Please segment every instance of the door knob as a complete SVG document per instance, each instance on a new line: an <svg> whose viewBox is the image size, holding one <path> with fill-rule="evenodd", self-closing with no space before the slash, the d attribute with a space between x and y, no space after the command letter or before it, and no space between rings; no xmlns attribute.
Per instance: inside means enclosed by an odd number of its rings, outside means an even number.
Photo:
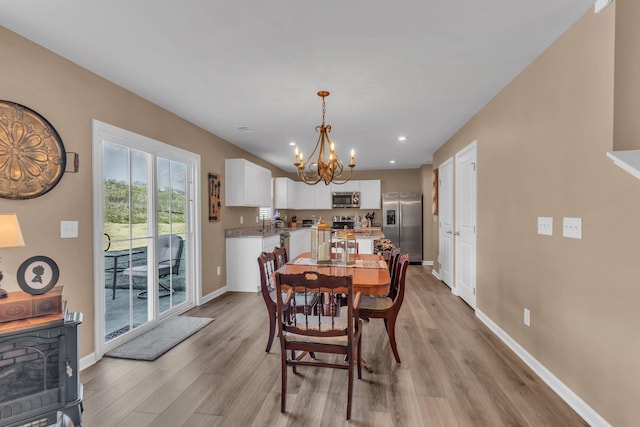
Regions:
<svg viewBox="0 0 640 427"><path fill-rule="evenodd" d="M452 231L450 230L445 232L447 233L445 234L452 234Z"/></svg>
<svg viewBox="0 0 640 427"><path fill-rule="evenodd" d="M459 232L452 233L456 236L459 236L460 234L460 232Z"/></svg>

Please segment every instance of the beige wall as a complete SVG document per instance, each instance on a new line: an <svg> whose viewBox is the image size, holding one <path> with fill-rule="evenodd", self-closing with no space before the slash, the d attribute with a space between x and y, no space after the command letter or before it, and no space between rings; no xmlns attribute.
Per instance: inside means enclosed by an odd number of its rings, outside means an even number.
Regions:
<svg viewBox="0 0 640 427"><path fill-rule="evenodd" d="M636 0L618 0L616 4L615 21L615 81L614 114L614 150L623 150L640 149L640 121L637 114L640 110L640 48L640 25L638 25L638 17L640 17L640 2Z"/></svg>
<svg viewBox="0 0 640 427"><path fill-rule="evenodd" d="M256 217L257 208L222 208L220 222L208 222L207 199L207 173L214 172L224 173L224 158L243 157L269 168L278 176L283 172L211 134L52 53L1 27L0 29L0 76L0 91L2 98L27 106L44 116L58 131L67 151L80 153L80 172L76 174L65 174L55 188L43 196L27 200L0 199L0 212L14 212L18 214L27 247L0 250L5 277L1 286L10 291L19 290L15 277L16 268L27 258L36 255L46 255L55 260L60 269L60 285L64 285L64 298L68 300L70 310L84 312L84 321L80 328L80 355L84 357L93 351L94 306L93 295L92 189L91 120L96 119L196 153L201 154L202 240L202 277L203 295L209 294L227 283L225 275L217 276L214 269L220 264L224 273L225 259L224 229L239 226L239 216ZM60 220L74 220L79 222L79 239L59 239Z"/></svg>
<svg viewBox="0 0 640 427"><path fill-rule="evenodd" d="M473 140L478 140L477 307L611 424L617 426L636 426L640 417L640 408L637 403L640 395L640 312L638 308L640 267L637 245L640 240L640 181L613 165L605 154L613 145L614 45L615 4L596 16L590 9L581 19L475 116L434 155L434 168ZM562 217L581 217L583 221L583 240L562 238ZM554 220L553 236L538 236L536 226L537 216L551 216ZM531 328L523 326L524 307L531 309ZM637 24L640 13L633 16Z"/></svg>

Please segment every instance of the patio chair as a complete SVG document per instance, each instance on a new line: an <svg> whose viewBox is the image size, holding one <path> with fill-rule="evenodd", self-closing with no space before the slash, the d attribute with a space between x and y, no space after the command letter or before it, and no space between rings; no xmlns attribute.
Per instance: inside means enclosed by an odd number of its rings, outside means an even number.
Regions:
<svg viewBox="0 0 640 427"><path fill-rule="evenodd" d="M169 235L158 235L157 242L158 274L158 278L163 278L172 275L178 276L182 254L184 241L179 235L173 234ZM135 278L143 278L147 279L148 271L148 266L146 265L133 266L123 270L122 274L130 276L133 282L136 286ZM175 289L166 286L158 280L158 284L160 288L160 297L165 297L170 295L175 292ZM138 298L147 298L147 291L145 290L137 294Z"/></svg>

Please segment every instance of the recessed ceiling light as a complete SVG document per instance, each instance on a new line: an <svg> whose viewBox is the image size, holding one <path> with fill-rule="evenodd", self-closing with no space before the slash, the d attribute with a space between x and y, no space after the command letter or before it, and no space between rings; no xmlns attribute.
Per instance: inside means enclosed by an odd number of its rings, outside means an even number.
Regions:
<svg viewBox="0 0 640 427"><path fill-rule="evenodd" d="M394 160L390 160L391 165L392 164L395 164L397 162Z"/></svg>
<svg viewBox="0 0 640 427"><path fill-rule="evenodd" d="M296 143L292 141L292 142L289 143L289 146L295 146L296 144Z"/></svg>
<svg viewBox="0 0 640 427"><path fill-rule="evenodd" d="M398 136L398 141L406 141L406 137L404 136L400 136L399 138Z"/></svg>
<svg viewBox="0 0 640 427"><path fill-rule="evenodd" d="M251 128L250 130L249 126L241 125L243 126L238 126L235 128L239 131L244 132L251 132Z"/></svg>

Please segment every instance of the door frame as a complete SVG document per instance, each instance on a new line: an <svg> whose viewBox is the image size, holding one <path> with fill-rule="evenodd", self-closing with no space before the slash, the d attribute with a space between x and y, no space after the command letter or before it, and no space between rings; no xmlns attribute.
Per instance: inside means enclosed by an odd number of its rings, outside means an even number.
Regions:
<svg viewBox="0 0 640 427"><path fill-rule="evenodd" d="M439 227L439 252L438 256L439 268L439 279L453 289L454 281L454 257L453 246L454 242L453 237L454 218L453 169L453 158L451 157L439 165L438 179L439 217L438 221ZM442 211L449 212L450 227L444 226L442 220ZM450 239L450 243L448 253L444 254L445 239ZM449 180L448 191L444 191L443 184L443 179L448 178ZM443 268L443 259L450 259L448 270Z"/></svg>
<svg viewBox="0 0 640 427"><path fill-rule="evenodd" d="M93 235L94 299L94 353L96 361L100 360L105 352L155 327L161 319L180 314L200 304L202 291L201 260L201 178L200 155L94 119L92 123ZM142 151L153 153L157 157L167 156L169 159L182 161L189 166L187 208L189 209L187 225L185 246L183 250L192 255L185 259L185 268L190 272L186 275L191 278L186 294L186 301L178 306L162 313L155 312L156 319L131 331L124 336L116 338L105 345L105 316L104 303L106 294L103 249L103 183L102 144L104 140L130 147L132 141Z"/></svg>
<svg viewBox="0 0 640 427"><path fill-rule="evenodd" d="M478 169L477 158L477 139L455 154L454 204L455 208L454 219L454 284L453 293L461 297L471 308L476 309L477 288L476 284L477 258L477 173ZM473 167L470 183L461 178L463 171L461 160L472 152L469 164ZM470 218L470 224L464 230L461 218L464 214ZM463 254L463 245L462 240L472 249ZM468 198L469 203L461 203L461 197ZM469 268L469 274L461 274L464 268ZM463 212L463 207L469 207L469 212ZM468 278L469 283L463 283L464 278ZM470 188L465 188L468 182Z"/></svg>

